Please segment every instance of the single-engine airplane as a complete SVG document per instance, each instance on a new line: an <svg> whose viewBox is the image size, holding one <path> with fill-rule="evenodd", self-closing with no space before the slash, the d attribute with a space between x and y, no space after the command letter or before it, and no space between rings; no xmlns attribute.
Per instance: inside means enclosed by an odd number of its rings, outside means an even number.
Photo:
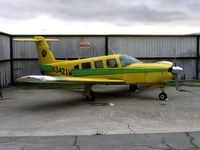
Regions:
<svg viewBox="0 0 200 150"><path fill-rule="evenodd" d="M65 83L69 82L74 83L80 83L85 85L84 88L83 95L88 99L95 100L95 94L92 89L92 86L96 84L125 84L129 85L129 89L133 91L137 89L137 85L157 85L161 88L161 92L159 95L159 100L166 100L168 95L164 92L164 88L167 82L175 77L176 85L176 89L178 92L178 79L177 75L183 70L180 66L175 66L172 62L166 61L159 61L155 63L144 63L133 57L126 55L117 54L105 56L96 57L74 60L56 60L53 55L48 46L47 41L59 41L56 39L46 39L41 36L35 36L31 39L13 39L16 41L31 41L36 43L36 48L38 53L40 68L42 75L30 75L18 78L17 81L23 82L40 83L52 83L61 82Z"/></svg>

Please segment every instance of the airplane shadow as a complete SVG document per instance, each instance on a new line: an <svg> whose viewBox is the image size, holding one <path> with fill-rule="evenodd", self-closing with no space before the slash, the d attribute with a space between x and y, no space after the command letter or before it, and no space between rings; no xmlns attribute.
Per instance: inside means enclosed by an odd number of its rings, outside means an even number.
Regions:
<svg viewBox="0 0 200 150"><path fill-rule="evenodd" d="M118 88L120 89L110 90L95 90L96 96L96 97L95 101L87 100L82 95L83 90L77 89L71 90L70 92L80 93L80 98L79 96L77 97L68 98L70 97L59 99L55 99L55 101L49 101L47 100L35 103L34 102L30 104L30 103L27 104L17 108L15 108L22 111L33 112L45 112L61 110L68 109L74 109L74 108L83 106L87 105L91 105L97 103L104 103L121 101L121 99L126 100L141 101L158 100L154 98L156 97L152 97L146 94L142 94L147 90L145 89L139 89L139 92L134 92L130 91L126 88Z"/></svg>
<svg viewBox="0 0 200 150"><path fill-rule="evenodd" d="M152 96L147 94L146 91L150 90L148 89L150 88L143 87L141 89L140 87L138 91L129 91L128 88L117 88L113 90L94 90L94 91L96 95L96 100L94 101L104 101L109 100L116 101L122 99L126 100L126 99L130 100L130 99L147 100L158 100L155 98L157 95L152 97ZM82 93L84 91L82 90L73 90L72 92Z"/></svg>
<svg viewBox="0 0 200 150"><path fill-rule="evenodd" d="M27 104L17 108L18 110L30 112L43 112L54 111L68 109L68 110L71 109L76 108L74 107L80 106L84 104L84 99L78 98L74 98L76 99L70 99L72 100L66 99L58 99L60 100L55 99L55 101L51 101L47 102L49 101L41 102L43 101L39 102L30 104Z"/></svg>

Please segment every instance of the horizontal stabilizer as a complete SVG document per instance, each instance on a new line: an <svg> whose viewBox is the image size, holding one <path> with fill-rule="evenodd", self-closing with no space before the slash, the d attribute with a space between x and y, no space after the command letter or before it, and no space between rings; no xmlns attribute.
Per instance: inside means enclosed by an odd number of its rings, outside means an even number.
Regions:
<svg viewBox="0 0 200 150"><path fill-rule="evenodd" d="M15 38L12 40L20 42L39 42L45 40L43 39L39 39L27 38ZM45 39L46 40L44 41L51 42L56 42L60 40L58 39Z"/></svg>

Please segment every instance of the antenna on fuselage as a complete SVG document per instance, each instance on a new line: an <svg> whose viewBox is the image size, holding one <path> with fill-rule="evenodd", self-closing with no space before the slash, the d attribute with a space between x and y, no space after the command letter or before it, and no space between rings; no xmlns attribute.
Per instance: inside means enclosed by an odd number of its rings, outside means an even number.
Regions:
<svg viewBox="0 0 200 150"><path fill-rule="evenodd" d="M173 52L174 50L174 65L176 66L177 65L176 54L176 49L174 44L173 48L174 46Z"/></svg>
<svg viewBox="0 0 200 150"><path fill-rule="evenodd" d="M81 56L77 55L77 58L80 59L80 57Z"/></svg>
<svg viewBox="0 0 200 150"><path fill-rule="evenodd" d="M113 54L115 54L116 56L116 54L112 48L110 47L109 46L109 50L111 50Z"/></svg>

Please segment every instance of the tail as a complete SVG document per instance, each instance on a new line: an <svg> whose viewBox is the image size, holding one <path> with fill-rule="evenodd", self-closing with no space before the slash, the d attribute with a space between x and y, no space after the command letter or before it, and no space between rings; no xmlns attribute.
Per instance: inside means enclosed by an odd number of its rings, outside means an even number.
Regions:
<svg viewBox="0 0 200 150"><path fill-rule="evenodd" d="M40 65L44 65L49 64L56 62L56 61L52 53L49 48L48 43L47 45L47 41L59 41L56 39L45 39L44 37L40 36L34 36L34 38L32 39L13 39L16 41L25 41L29 42L31 41L36 42L36 47L37 51L40 64Z"/></svg>
<svg viewBox="0 0 200 150"><path fill-rule="evenodd" d="M39 59L40 65L43 65L53 63L56 61L51 51L50 50L48 45L47 42L44 37L39 36L35 36L34 38L36 41L36 47Z"/></svg>

